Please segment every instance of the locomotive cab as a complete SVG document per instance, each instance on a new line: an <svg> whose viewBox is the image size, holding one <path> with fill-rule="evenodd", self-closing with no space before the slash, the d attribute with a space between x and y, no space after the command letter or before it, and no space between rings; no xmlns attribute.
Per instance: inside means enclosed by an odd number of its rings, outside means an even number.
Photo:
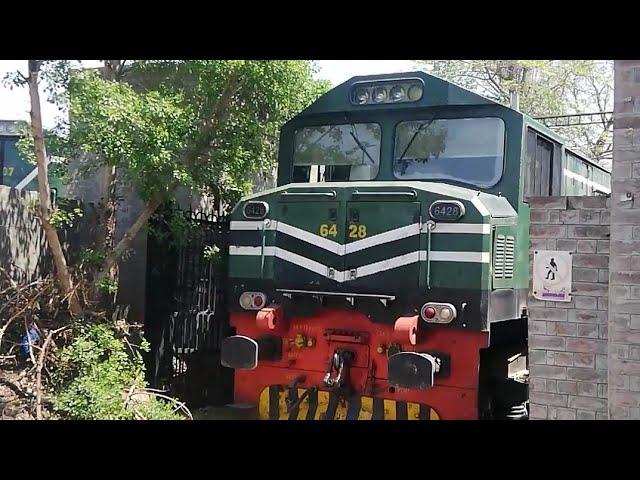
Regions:
<svg viewBox="0 0 640 480"><path fill-rule="evenodd" d="M526 356L526 302L528 283L528 209L523 194L523 115L421 71L406 74L356 77L325 94L281 129L277 187L242 199L231 214L230 279L231 322L237 333L222 342L222 364L235 370L235 401L257 404L260 419L469 419L506 417L527 400L527 386L510 378L510 370Z"/></svg>

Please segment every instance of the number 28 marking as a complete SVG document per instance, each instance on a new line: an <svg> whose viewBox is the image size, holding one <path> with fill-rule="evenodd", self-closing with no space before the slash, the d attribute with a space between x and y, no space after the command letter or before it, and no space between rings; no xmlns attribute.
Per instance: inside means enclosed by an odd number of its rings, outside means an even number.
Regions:
<svg viewBox="0 0 640 480"><path fill-rule="evenodd" d="M358 225L350 224L348 227L349 232L348 234L349 238L365 238L367 235L367 230L366 225Z"/></svg>

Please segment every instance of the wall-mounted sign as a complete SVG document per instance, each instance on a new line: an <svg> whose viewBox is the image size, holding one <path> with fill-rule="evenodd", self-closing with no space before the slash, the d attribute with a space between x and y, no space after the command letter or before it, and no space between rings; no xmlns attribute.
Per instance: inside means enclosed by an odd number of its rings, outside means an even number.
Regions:
<svg viewBox="0 0 640 480"><path fill-rule="evenodd" d="M572 272L572 252L562 251L547 251L535 250L533 261L533 296L538 299L547 301L566 302L571 301Z"/></svg>

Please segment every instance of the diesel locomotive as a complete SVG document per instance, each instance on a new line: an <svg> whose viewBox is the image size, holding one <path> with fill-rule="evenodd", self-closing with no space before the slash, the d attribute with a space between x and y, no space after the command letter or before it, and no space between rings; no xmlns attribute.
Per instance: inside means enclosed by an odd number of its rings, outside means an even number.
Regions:
<svg viewBox="0 0 640 480"><path fill-rule="evenodd" d="M259 419L356 419L360 420L521 419L528 418L527 349L527 299L529 284L529 196L609 194L609 173L567 147L563 139L530 117L424 72L355 77L329 91L281 128L276 188L244 197L230 214L229 287L230 322L236 333L222 340L221 365L234 369L234 402L254 405Z"/></svg>

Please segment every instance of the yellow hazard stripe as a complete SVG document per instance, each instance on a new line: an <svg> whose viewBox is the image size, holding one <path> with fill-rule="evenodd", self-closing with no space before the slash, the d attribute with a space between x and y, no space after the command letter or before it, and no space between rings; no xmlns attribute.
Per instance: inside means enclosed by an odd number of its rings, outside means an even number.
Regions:
<svg viewBox="0 0 640 480"><path fill-rule="evenodd" d="M324 391L318 391L318 403L316 411L314 418L316 420L320 420L324 419L324 415L327 410L329 402L329 393Z"/></svg>
<svg viewBox="0 0 640 480"><path fill-rule="evenodd" d="M307 415L309 410L309 406L308 399L306 399L299 403L299 412L297 416L297 420L306 420ZM304 394L305 390L306 389L298 389L298 398L299 398Z"/></svg>
<svg viewBox="0 0 640 480"><path fill-rule="evenodd" d="M358 418L358 420L371 420L373 413L373 399L370 397L361 397L361 406Z"/></svg>
<svg viewBox="0 0 640 480"><path fill-rule="evenodd" d="M407 419L410 420L420 420L420 404L409 402L407 402Z"/></svg>
<svg viewBox="0 0 640 480"><path fill-rule="evenodd" d="M435 410L427 405L411 402L406 402L407 420L421 420L420 412L422 407L424 420L440 420L439 415ZM317 405L314 415L314 420L323 420L329 406L330 394L325 391L317 391ZM375 400L371 397L363 396L360 399L360 407L357 420L372 420ZM397 401L383 398L383 410L384 420L404 419L404 414L397 413L399 406ZM259 419L268 421L270 409L270 400L269 387L266 387L260 394L258 409ZM279 390L277 411L279 420L285 420L289 419L287 400L289 395L287 387ZM337 404L333 420L346 420L350 403L342 398ZM311 407L309 395L298 404L297 420L306 420ZM297 393L299 399L305 393L305 389L298 388Z"/></svg>
<svg viewBox="0 0 640 480"><path fill-rule="evenodd" d="M269 387L266 387L261 393L258 408L259 419L269 419Z"/></svg>
<svg viewBox="0 0 640 480"><path fill-rule="evenodd" d="M346 420L347 417L348 407L346 400L342 399L340 399L337 406L335 416L334 415L334 420Z"/></svg>
<svg viewBox="0 0 640 480"><path fill-rule="evenodd" d="M386 399L384 399L384 419L387 420L395 420L396 418L396 402L392 400Z"/></svg>

